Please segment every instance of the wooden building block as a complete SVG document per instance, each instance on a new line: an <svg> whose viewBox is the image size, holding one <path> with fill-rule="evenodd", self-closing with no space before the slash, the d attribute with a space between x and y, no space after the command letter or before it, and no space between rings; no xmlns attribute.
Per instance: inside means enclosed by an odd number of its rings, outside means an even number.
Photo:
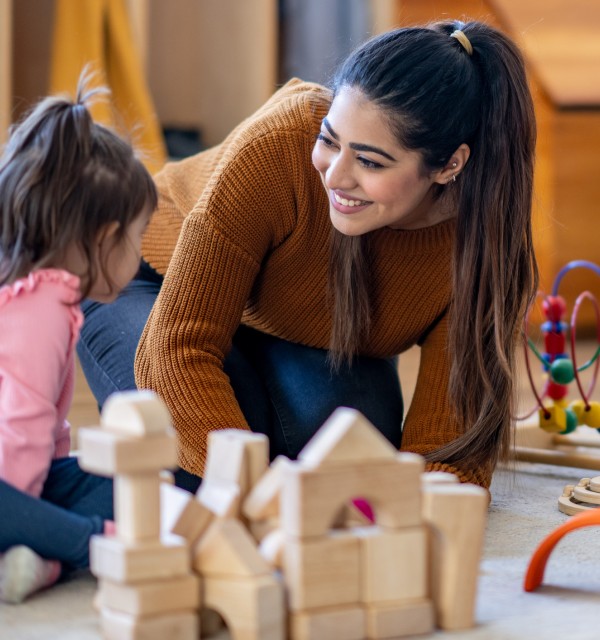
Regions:
<svg viewBox="0 0 600 640"><path fill-rule="evenodd" d="M208 452L204 475L204 481L209 482L216 480L227 483L233 483L239 486L242 499L254 484L266 470L269 465L269 446L268 439L265 435L237 429L226 429L222 430L210 431L208 439Z"/></svg>
<svg viewBox="0 0 600 640"><path fill-rule="evenodd" d="M237 518L240 514L241 501L240 486L234 483L213 479L209 481L204 480L197 491L197 498L202 505L220 518Z"/></svg>
<svg viewBox="0 0 600 640"><path fill-rule="evenodd" d="M273 531L280 528L279 518L270 518L264 520L250 521L247 525L248 529L255 541L259 544L261 543L263 539Z"/></svg>
<svg viewBox="0 0 600 640"><path fill-rule="evenodd" d="M190 611L198 609L201 603L200 594L200 578L192 574L187 574L176 578L130 584L125 584L104 580L100 580L100 599L102 607L140 617L159 615L168 613Z"/></svg>
<svg viewBox="0 0 600 640"><path fill-rule="evenodd" d="M251 520L256 520L279 516L279 504L283 478L283 467L291 462L287 457L281 455L276 457L269 467L253 486L243 503L242 509L242 513Z"/></svg>
<svg viewBox="0 0 600 640"><path fill-rule="evenodd" d="M264 575L245 578L227 578L208 576L203 581L203 594L204 606L218 612L224 620L233 638L247 640L285 640L285 621L286 617L283 585L271 575Z"/></svg>
<svg viewBox="0 0 600 640"><path fill-rule="evenodd" d="M136 542L149 539L160 539L160 487L161 483L158 472L145 473L122 475L117 475L114 480L114 497L116 529L118 537L127 542Z"/></svg>
<svg viewBox="0 0 600 640"><path fill-rule="evenodd" d="M393 604L367 606L366 615L367 639L373 640L405 637L432 633L434 629L434 613L432 601L428 599L404 601Z"/></svg>
<svg viewBox="0 0 600 640"><path fill-rule="evenodd" d="M157 394L149 390L136 390L114 393L109 396L103 407L101 415L101 426L107 429L117 431L125 435L137 436L139 437L161 435L172 431L172 423L169 410Z"/></svg>
<svg viewBox="0 0 600 640"><path fill-rule="evenodd" d="M261 540L259 547L259 551L261 555L271 567L279 569L283 568L283 552L285 540L283 532L281 529L277 528L272 531Z"/></svg>
<svg viewBox="0 0 600 640"><path fill-rule="evenodd" d="M212 523L194 547L192 555L192 567L203 576L222 576L243 577L270 574L272 569L262 557L254 540L241 523L234 519L218 519Z"/></svg>
<svg viewBox="0 0 600 640"><path fill-rule="evenodd" d="M287 537L308 537L325 535L334 523L339 512L353 498L360 497L368 500L374 511L378 525L393 528L417 526L422 523L421 508L421 477L424 467L424 459L420 456L408 453L398 453L395 459L381 461L371 465L359 465L346 467L342 465L313 469L308 468L300 463L286 465L283 469L283 482L281 502L281 525Z"/></svg>
<svg viewBox="0 0 600 640"><path fill-rule="evenodd" d="M363 607L359 605L352 606L334 607L315 609L309 611L293 612L289 613L289 640L349 640L363 640L366 636L366 613Z"/></svg>
<svg viewBox="0 0 600 640"><path fill-rule="evenodd" d="M360 584L361 580L360 568L360 544L358 539L352 532L339 530L331 532L322 538L304 539L300 540L286 537L283 554L283 575L287 588L289 607L292 611L342 605L356 604L360 602L361 594Z"/></svg>
<svg viewBox="0 0 600 640"><path fill-rule="evenodd" d="M423 515L426 522L432 529L430 540L430 581L432 597L435 605L437 626L449 630L465 629L473 626L474 611L480 560L483 543L488 505L488 494L482 487L466 484L433 484L423 487Z"/></svg>
<svg viewBox="0 0 600 640"><path fill-rule="evenodd" d="M459 482L458 476L452 473L437 471L432 472L427 472L423 473L421 479L423 484L430 484L434 483L439 484L447 484L449 483L454 484Z"/></svg>
<svg viewBox="0 0 600 640"><path fill-rule="evenodd" d="M198 614L194 611L181 612L143 618L139 618L128 614L111 610L104 607L101 611L101 626L104 638L111 640L198 640L199 634Z"/></svg>
<svg viewBox="0 0 600 640"><path fill-rule="evenodd" d="M425 598L428 593L428 540L426 527L422 526L392 530L388 530L375 526L355 529L360 543L361 567L361 602L369 604L378 603L383 604L408 599L416 599Z"/></svg>
<svg viewBox="0 0 600 640"><path fill-rule="evenodd" d="M298 457L306 466L314 468L324 466L372 463L381 460L393 460L397 454L397 450L370 422L364 415L357 410L345 407L338 407L300 452Z"/></svg>
<svg viewBox="0 0 600 640"><path fill-rule="evenodd" d="M176 486L161 483L160 490L161 529L163 534L173 534L183 537L192 546L207 528L214 518L214 514L206 507L192 494L187 491Z"/></svg>
<svg viewBox="0 0 600 640"><path fill-rule="evenodd" d="M202 608L200 611L200 626L202 634L201 638L207 638L217 633L224 628L225 624L222 617L215 611L211 609Z"/></svg>
<svg viewBox="0 0 600 640"><path fill-rule="evenodd" d="M108 476L131 473L158 471L164 468L176 468L177 460L176 440L172 435L164 434L151 437L137 437L127 436L99 427L86 427L78 429L79 455L80 465L84 470L101 475Z"/></svg>
<svg viewBox="0 0 600 640"><path fill-rule="evenodd" d="M93 574L98 577L121 583L132 583L185 576L189 573L189 549L182 539L174 537L164 537L160 540L127 544L115 537L99 536L92 536L90 547L90 567Z"/></svg>

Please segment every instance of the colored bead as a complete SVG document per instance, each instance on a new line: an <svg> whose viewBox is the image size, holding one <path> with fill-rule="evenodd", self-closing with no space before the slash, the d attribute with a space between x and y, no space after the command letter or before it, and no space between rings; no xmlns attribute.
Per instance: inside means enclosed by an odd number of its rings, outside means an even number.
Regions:
<svg viewBox="0 0 600 640"><path fill-rule="evenodd" d="M560 407L553 406L545 409L540 408L538 411L540 426L545 431L553 433L559 433L564 431L567 427L566 410Z"/></svg>
<svg viewBox="0 0 600 640"><path fill-rule="evenodd" d="M561 320L566 310L566 302L562 296L546 296L542 303L543 310L546 316L549 320L557 322Z"/></svg>
<svg viewBox="0 0 600 640"><path fill-rule="evenodd" d="M558 333L564 333L568 328L568 324L564 322L555 322L547 321L542 323L540 329L541 327L542 332L547 333L551 332Z"/></svg>
<svg viewBox="0 0 600 640"><path fill-rule="evenodd" d="M573 381L575 377L574 369L572 361L570 359L562 358L554 361L550 367L550 375L553 381L562 385L566 385Z"/></svg>
<svg viewBox="0 0 600 640"><path fill-rule="evenodd" d="M567 385L559 384L551 380L550 380L548 384L546 394L552 399L556 401L561 399L565 397L568 393L568 389Z"/></svg>
<svg viewBox="0 0 600 640"><path fill-rule="evenodd" d="M570 403L570 408L576 416L579 425L585 425L584 411L585 413L585 402L582 400L575 400Z"/></svg>
<svg viewBox="0 0 600 640"><path fill-rule="evenodd" d="M572 409L568 408L565 410L566 416L566 426L565 430L560 432L563 435L573 432L577 428L578 424L578 419L575 413Z"/></svg>
<svg viewBox="0 0 600 640"><path fill-rule="evenodd" d="M596 402L590 402L590 408L588 411L584 411L584 420L586 425L592 428L596 429L600 428L600 403Z"/></svg>
<svg viewBox="0 0 600 640"><path fill-rule="evenodd" d="M544 339L545 349L548 354L555 355L563 353L565 349L565 334L563 333L550 332L545 334Z"/></svg>

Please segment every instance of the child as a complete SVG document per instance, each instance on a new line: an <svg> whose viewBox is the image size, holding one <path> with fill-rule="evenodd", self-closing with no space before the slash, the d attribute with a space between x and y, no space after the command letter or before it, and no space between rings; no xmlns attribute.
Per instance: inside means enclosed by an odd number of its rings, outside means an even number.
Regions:
<svg viewBox="0 0 600 640"><path fill-rule="evenodd" d="M93 122L86 105L98 90L88 91L84 74L78 88L76 101L55 97L43 99L12 132L0 162L0 555L0 600L19 603L30 594L57 581L61 575L89 565L89 536L114 529L112 480L82 472L75 457L70 457L69 425L65 420L72 399L74 376L74 350L83 318L78 303L85 297L102 302L111 302L139 269L141 237L158 202L153 180L128 144L106 128Z"/></svg>

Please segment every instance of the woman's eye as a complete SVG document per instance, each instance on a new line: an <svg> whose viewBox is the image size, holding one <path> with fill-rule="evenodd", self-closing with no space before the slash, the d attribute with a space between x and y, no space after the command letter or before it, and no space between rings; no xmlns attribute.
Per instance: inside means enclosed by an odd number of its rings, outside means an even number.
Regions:
<svg viewBox="0 0 600 640"><path fill-rule="evenodd" d="M317 137L317 140L321 142L326 146L329 147L333 147L334 145L333 141L331 140L321 133L319 133Z"/></svg>
<svg viewBox="0 0 600 640"><path fill-rule="evenodd" d="M382 167L383 165L368 159L361 156L357 158L359 162L363 167L371 169L377 169Z"/></svg>

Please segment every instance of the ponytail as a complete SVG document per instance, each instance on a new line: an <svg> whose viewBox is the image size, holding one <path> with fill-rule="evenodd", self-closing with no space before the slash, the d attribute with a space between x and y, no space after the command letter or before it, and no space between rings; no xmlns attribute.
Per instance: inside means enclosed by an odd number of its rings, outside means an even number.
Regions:
<svg viewBox="0 0 600 640"><path fill-rule="evenodd" d="M528 88L523 59L516 46L501 33L479 23L454 24L452 28L461 28L473 48L471 61L477 67L481 80L480 124L471 141L471 157L464 170L459 185L457 231L454 264L454 296L451 313L449 341L452 351L450 391L460 421L471 426L465 435L431 455L432 460L476 465L487 461L493 464L508 453L514 404L515 349L527 307L533 299L539 281L533 246L531 215L536 128L531 96ZM451 27L446 24L440 28L447 33Z"/></svg>

